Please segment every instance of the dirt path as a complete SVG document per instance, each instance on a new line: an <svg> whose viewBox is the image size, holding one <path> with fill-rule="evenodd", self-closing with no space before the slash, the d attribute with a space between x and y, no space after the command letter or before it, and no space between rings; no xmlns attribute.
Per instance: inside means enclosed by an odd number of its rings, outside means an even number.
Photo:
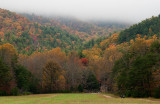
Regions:
<svg viewBox="0 0 160 104"><path fill-rule="evenodd" d="M149 99L136 99L139 100L151 102L160 102L160 101L153 100Z"/></svg>
<svg viewBox="0 0 160 104"><path fill-rule="evenodd" d="M138 100L150 102L160 102L160 101L158 101L150 99L143 99L139 98L141 99L135 99ZM114 98L112 96L106 95L102 95L106 98Z"/></svg>
<svg viewBox="0 0 160 104"><path fill-rule="evenodd" d="M114 98L108 95L102 95L106 98Z"/></svg>

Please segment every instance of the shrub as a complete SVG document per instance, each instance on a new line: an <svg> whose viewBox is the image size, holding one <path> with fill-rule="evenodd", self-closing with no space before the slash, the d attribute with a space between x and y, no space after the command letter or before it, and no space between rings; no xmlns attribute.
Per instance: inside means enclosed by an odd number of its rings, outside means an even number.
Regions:
<svg viewBox="0 0 160 104"><path fill-rule="evenodd" d="M83 86L80 84L78 87L78 91L81 92L83 92Z"/></svg>
<svg viewBox="0 0 160 104"><path fill-rule="evenodd" d="M11 90L11 95L17 96L18 94L19 96L19 89L16 87Z"/></svg>
<svg viewBox="0 0 160 104"><path fill-rule="evenodd" d="M23 92L23 95L29 95L33 93L30 92Z"/></svg>
<svg viewBox="0 0 160 104"><path fill-rule="evenodd" d="M154 97L156 98L160 98L160 86L154 90Z"/></svg>
<svg viewBox="0 0 160 104"><path fill-rule="evenodd" d="M0 90L0 96L6 96L7 95L6 91Z"/></svg>

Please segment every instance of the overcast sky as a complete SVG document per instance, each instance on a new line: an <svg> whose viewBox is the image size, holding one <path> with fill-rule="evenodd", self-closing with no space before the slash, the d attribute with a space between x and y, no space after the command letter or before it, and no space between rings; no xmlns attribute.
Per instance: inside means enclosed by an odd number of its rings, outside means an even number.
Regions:
<svg viewBox="0 0 160 104"><path fill-rule="evenodd" d="M139 22L144 19L149 18L154 15L154 16L158 16L156 15L160 14L160 0L0 0L0 8L7 9L12 11L25 12L37 13L39 14L60 15L73 16L77 18L84 19L100 19L107 20L124 21L136 23Z"/></svg>

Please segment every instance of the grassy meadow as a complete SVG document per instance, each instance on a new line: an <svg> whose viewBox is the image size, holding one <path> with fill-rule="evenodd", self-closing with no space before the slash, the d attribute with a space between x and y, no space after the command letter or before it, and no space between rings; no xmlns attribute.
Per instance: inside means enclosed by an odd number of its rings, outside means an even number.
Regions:
<svg viewBox="0 0 160 104"><path fill-rule="evenodd" d="M72 93L68 94L43 94L35 95L17 96L10 96L0 97L0 104L160 104L160 100L159 99L147 98L121 98L108 94L80 94L76 93L71 94Z"/></svg>

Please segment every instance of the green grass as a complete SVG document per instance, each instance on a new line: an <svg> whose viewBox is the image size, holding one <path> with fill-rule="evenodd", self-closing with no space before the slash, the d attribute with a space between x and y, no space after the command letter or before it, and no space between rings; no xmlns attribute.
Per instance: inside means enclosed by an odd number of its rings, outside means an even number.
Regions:
<svg viewBox="0 0 160 104"><path fill-rule="evenodd" d="M110 94L83 94L73 93L75 94L41 94L37 95L19 96L12 96L0 97L0 104L160 104L160 100L151 98L147 98L143 99L139 98L123 98L115 97ZM105 97L104 95L105 95L107 96Z"/></svg>

